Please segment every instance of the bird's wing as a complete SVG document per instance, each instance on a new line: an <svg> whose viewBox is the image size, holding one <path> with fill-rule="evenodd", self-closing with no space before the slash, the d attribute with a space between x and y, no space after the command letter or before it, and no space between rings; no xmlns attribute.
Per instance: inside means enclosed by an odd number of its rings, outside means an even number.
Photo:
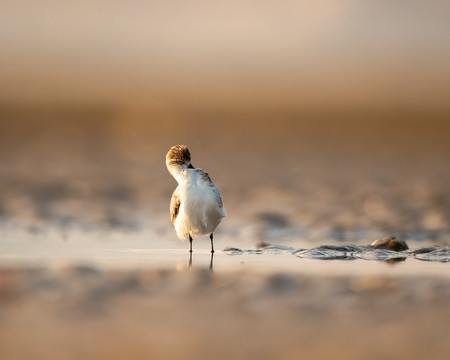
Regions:
<svg viewBox="0 0 450 360"><path fill-rule="evenodd" d="M196 169L196 170L205 182L209 183L209 185L213 190L215 194L220 208L223 208L223 205L222 200L218 191L208 174L204 170L200 169Z"/></svg>
<svg viewBox="0 0 450 360"><path fill-rule="evenodd" d="M174 224L178 215L181 203L180 199L178 195L178 186L173 193L172 196L170 204L170 214L172 223Z"/></svg>

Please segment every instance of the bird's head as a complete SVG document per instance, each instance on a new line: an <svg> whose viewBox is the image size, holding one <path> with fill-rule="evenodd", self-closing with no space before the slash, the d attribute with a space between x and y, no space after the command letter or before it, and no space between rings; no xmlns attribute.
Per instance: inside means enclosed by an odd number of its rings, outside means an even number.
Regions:
<svg viewBox="0 0 450 360"><path fill-rule="evenodd" d="M191 156L188 148L184 145L174 145L169 151L166 156L166 165L169 170L176 168L179 169L190 168L194 168L191 162Z"/></svg>

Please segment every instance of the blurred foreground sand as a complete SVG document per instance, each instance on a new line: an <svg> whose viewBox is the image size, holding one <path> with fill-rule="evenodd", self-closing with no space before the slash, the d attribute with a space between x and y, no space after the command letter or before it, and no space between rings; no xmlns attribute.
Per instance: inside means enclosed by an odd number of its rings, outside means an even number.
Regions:
<svg viewBox="0 0 450 360"><path fill-rule="evenodd" d="M450 286L449 277L339 276L282 275L278 274L264 275L239 271L228 274L217 274L204 270L189 272L161 271L126 271L104 272L88 267L72 267L58 272L42 269L0 271L0 355L2 359L77 359L81 358L124 359L219 359L240 358L263 359L296 359L305 357L319 359L388 359L397 358L420 359L446 359L450 350L448 341Z"/></svg>

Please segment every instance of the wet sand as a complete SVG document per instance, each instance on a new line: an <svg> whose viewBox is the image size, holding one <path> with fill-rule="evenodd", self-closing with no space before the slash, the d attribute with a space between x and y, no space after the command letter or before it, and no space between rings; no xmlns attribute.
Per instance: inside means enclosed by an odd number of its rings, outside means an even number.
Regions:
<svg viewBox="0 0 450 360"><path fill-rule="evenodd" d="M206 269L179 272L162 270L116 271L102 271L96 268L77 266L58 271L44 269L14 270L1 269L0 316L2 324L0 331L0 353L3 359L47 358L51 359L100 358L160 359L241 358L270 359L274 358L293 359L304 357L323 359L332 357L340 359L421 358L446 359L450 349L448 344L450 283L448 276L368 276L355 274L351 276L296 274L263 274L244 271L235 271L231 273L213 273Z"/></svg>
<svg viewBox="0 0 450 360"><path fill-rule="evenodd" d="M388 111L322 112L287 111L273 112L242 111L235 112L180 109L172 113L136 112L117 109L111 106L74 107L66 106L21 106L4 105L1 109L0 136L1 218L0 229L18 224L36 232L55 228L62 233L76 229L109 229L129 231L157 230L159 235L166 235L171 229L167 217L167 203L176 184L165 168L163 158L169 147L177 143L186 143L191 149L194 165L206 169L219 189L230 212L222 229L229 236L253 237L256 241L299 238L320 242L335 241L354 242L394 235L410 240L427 240L448 245L450 212L449 169L450 146L448 140L450 124L445 113Z"/></svg>
<svg viewBox="0 0 450 360"><path fill-rule="evenodd" d="M447 358L450 349L446 338L450 322L448 252L450 241L450 168L449 122L443 113L397 112L270 112L175 109L170 113L130 111L107 106L15 106L8 104L0 106L0 355L1 359L147 358L319 358L367 359L392 358ZM217 231L213 271L209 271L208 239L195 240L192 268L189 272L188 245L177 240L168 215L168 201L176 184L164 168L164 156L169 146L182 142L190 146L194 165L206 169L219 189L229 214ZM339 260L313 260L323 253L322 245L365 247L373 240L392 235L406 241L411 249L434 246L443 251L431 260L403 251L404 261L388 264L383 253L371 251L370 256ZM262 241L273 245L262 249L256 246ZM342 258L342 251L333 248L336 259ZM227 248L238 248L242 253L223 250Z"/></svg>

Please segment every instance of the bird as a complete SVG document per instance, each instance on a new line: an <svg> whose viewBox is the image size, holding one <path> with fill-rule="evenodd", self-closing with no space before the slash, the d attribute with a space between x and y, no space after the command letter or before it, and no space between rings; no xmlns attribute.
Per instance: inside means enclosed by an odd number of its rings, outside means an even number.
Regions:
<svg viewBox="0 0 450 360"><path fill-rule="evenodd" d="M176 145L171 147L166 156L166 166L169 172L174 178L177 181L178 185L172 195L170 203L170 216L178 237L183 241L189 238L189 252L192 253L192 246L193 238L203 235L209 236L211 243L211 253L214 253L213 234L215 230L226 214L219 192L205 171L192 165L190 151L186 145Z"/></svg>

